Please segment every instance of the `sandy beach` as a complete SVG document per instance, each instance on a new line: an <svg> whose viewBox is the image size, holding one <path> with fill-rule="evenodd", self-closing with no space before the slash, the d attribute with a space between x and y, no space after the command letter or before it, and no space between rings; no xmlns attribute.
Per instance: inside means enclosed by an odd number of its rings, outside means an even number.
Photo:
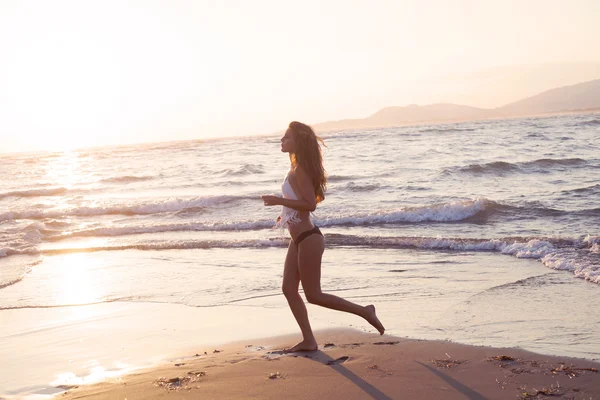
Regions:
<svg viewBox="0 0 600 400"><path fill-rule="evenodd" d="M600 53L591 38L600 36L600 1L300 1L82 1L0 0L0 273L0 400L391 399L600 399ZM294 354L286 349L317 350Z"/></svg>
<svg viewBox="0 0 600 400"><path fill-rule="evenodd" d="M156 367L93 385L69 388L60 398L67 399L279 399L422 399L540 399L548 397L570 399L594 399L600 396L599 364L588 360L541 355L516 349L469 346L449 342L412 340L366 333L348 329L319 331L320 347L316 352L285 354L280 350L295 343L298 335L291 335L243 341L220 346L198 348L196 353L187 354Z"/></svg>

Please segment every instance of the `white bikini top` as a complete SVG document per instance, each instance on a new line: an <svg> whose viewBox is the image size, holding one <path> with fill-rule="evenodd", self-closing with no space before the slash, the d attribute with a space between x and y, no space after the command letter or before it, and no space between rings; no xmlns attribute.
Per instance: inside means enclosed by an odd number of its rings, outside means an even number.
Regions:
<svg viewBox="0 0 600 400"><path fill-rule="evenodd" d="M298 210L283 206L279 221L276 226L283 227L296 224L300 222L299 214ZM288 199L297 200L299 199L295 193L289 182L288 177L289 173L285 178L285 179L282 185L282 192L283 198Z"/></svg>

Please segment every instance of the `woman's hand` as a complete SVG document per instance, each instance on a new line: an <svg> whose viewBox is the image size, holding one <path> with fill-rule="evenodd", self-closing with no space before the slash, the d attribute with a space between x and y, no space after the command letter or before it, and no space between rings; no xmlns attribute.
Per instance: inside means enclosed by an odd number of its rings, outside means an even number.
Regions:
<svg viewBox="0 0 600 400"><path fill-rule="evenodd" d="M264 195L260 197L263 201L265 206L272 206L281 205L281 197L280 197L273 195Z"/></svg>

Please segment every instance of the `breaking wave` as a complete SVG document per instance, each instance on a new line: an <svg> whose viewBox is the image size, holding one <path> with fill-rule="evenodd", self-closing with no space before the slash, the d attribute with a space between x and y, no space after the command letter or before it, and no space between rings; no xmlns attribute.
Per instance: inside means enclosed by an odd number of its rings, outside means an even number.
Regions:
<svg viewBox="0 0 600 400"><path fill-rule="evenodd" d="M471 164L466 166L445 168L444 173L463 173L480 175L485 174L495 175L521 171L530 171L534 170L538 171L556 168L567 167L578 167L588 165L588 161L580 158L566 158L564 159L541 159L530 161L513 163L502 161L498 161L480 164Z"/></svg>
<svg viewBox="0 0 600 400"><path fill-rule="evenodd" d="M569 271L580 278L600 285L600 237L588 236L584 239L576 239L533 237L510 237L494 239L453 238L435 237L411 237L361 236L325 233L327 246L334 247L360 246L375 248L415 248L429 250L481 252L495 252L520 258L535 259L550 269ZM217 248L251 248L284 247L288 245L289 239L276 238L271 239L237 240L172 240L144 242L122 245L111 245L95 247L60 248L44 251L41 253L47 255L78 252L136 250L206 249Z"/></svg>
<svg viewBox="0 0 600 400"><path fill-rule="evenodd" d="M8 197L34 197L53 196L57 196L65 194L69 189L62 187L56 188L38 189L34 189L19 191L15 191L3 193L0 193L0 199Z"/></svg>

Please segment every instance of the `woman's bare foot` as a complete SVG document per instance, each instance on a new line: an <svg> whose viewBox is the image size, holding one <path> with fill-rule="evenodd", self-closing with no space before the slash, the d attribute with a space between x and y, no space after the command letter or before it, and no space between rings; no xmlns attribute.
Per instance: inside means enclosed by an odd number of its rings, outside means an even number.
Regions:
<svg viewBox="0 0 600 400"><path fill-rule="evenodd" d="M300 342L291 348L287 349L284 350L284 353L296 352L309 351L314 351L318 349L318 346L316 340L312 339L314 340L304 340Z"/></svg>
<svg viewBox="0 0 600 400"><path fill-rule="evenodd" d="M382 324L377 317L375 307L372 305L368 305L364 307L367 311L367 313L365 319L374 327L379 331L380 335L384 335L385 329Z"/></svg>

